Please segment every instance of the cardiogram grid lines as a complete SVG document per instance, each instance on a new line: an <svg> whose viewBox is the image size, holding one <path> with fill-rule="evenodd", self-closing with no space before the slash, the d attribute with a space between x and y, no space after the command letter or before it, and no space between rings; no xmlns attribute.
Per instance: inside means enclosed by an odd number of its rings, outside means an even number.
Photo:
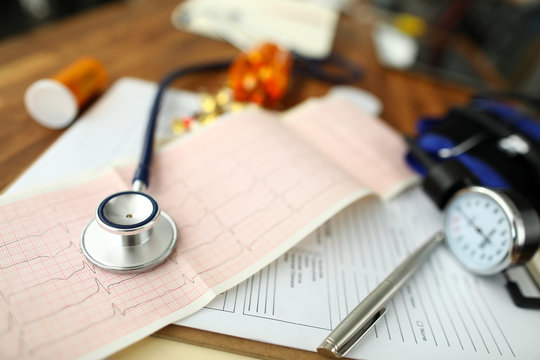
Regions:
<svg viewBox="0 0 540 360"><path fill-rule="evenodd" d="M179 244L172 256L152 272L141 274L116 274L105 272L89 263L82 254L79 246L81 232L93 215L100 200L107 195L127 188L133 166L122 167L85 184L0 207L2 233L0 273L2 297L1 317L9 323L4 332L0 328L0 352L7 358L71 358L90 352L173 313L178 313L208 292L209 288L228 281L251 265L265 266L258 261L327 210L359 190L358 185L334 166L322 159L308 146L300 143L272 117L259 112L250 112L230 119L199 135L172 148L156 157L150 191L179 226Z"/></svg>
<svg viewBox="0 0 540 360"><path fill-rule="evenodd" d="M165 208L179 223L181 242L178 248L182 255L212 287L240 270L236 265L249 263L249 258L235 264L230 260L250 257L255 250L264 253L272 249L276 238L290 237L291 227L298 228L297 217L292 214L304 214L304 226L318 213L327 207L329 198L340 197L357 187L346 175L320 157L308 146L299 141L271 117L257 114L257 118L243 123L241 132L236 126L231 130L228 122L220 123L221 129L210 134L192 148L190 144L182 144L158 159L154 170L159 174L150 190L159 198ZM199 238L191 234L203 235L205 241L192 244L189 239ZM180 203L172 199L171 193L182 194ZM237 134L228 136L223 131L225 127ZM171 163L174 157L176 166L162 166L162 163ZM122 168L125 177L131 171ZM213 175L208 174L208 167L212 168ZM184 150L189 145L191 152Z"/></svg>
<svg viewBox="0 0 540 360"><path fill-rule="evenodd" d="M402 159L406 152L405 143L395 131L375 117L358 110L357 105L343 99L336 99L332 101L314 101L303 104L302 111L296 110L285 116L291 130L295 131L304 140L317 147L319 151L357 179L361 179L364 186L381 195L388 194L396 184L412 175L411 171ZM339 126L336 126L336 119L339 119Z"/></svg>

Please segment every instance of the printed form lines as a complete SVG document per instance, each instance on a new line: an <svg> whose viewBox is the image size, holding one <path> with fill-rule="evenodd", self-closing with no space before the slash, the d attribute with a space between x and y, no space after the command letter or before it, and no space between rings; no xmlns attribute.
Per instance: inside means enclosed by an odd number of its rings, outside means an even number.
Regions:
<svg viewBox="0 0 540 360"><path fill-rule="evenodd" d="M509 342L507 337L504 333L499 323L499 322L495 316L484 295L481 291L478 291L478 294L483 304L487 310L491 318L494 322L500 334L503 338L509 350L514 358L516 357L515 353L512 347ZM477 285L478 288L478 282L476 285Z"/></svg>

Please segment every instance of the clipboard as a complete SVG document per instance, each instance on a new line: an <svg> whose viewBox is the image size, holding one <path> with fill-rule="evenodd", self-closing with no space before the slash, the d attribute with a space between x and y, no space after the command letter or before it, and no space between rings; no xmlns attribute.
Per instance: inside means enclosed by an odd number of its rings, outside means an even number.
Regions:
<svg viewBox="0 0 540 360"><path fill-rule="evenodd" d="M327 358L317 353L303 350L250 340L228 335L211 332L177 325L169 325L152 335L156 337L214 349L262 359L283 360L295 359L300 360L323 360Z"/></svg>

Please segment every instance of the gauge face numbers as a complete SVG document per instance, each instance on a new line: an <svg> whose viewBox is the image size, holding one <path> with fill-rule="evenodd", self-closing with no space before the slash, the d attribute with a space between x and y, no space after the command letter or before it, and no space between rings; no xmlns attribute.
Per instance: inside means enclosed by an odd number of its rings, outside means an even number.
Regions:
<svg viewBox="0 0 540 360"><path fill-rule="evenodd" d="M472 271L482 274L491 274L499 271L505 262L509 261L515 233L512 220L507 212L498 200L488 194L474 191L469 191L459 195L448 205L445 216L445 224L446 242L450 249L456 256L460 262Z"/></svg>

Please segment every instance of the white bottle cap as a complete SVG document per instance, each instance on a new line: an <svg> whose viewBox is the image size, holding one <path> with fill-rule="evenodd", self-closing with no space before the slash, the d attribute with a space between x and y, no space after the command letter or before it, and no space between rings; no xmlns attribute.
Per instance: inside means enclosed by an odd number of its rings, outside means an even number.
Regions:
<svg viewBox="0 0 540 360"><path fill-rule="evenodd" d="M25 93L24 101L26 107L32 118L42 125L49 128L56 129L61 129L66 127L74 120L78 113L79 107L75 97L68 87L58 81L50 79L43 79L37 81L30 86Z"/></svg>

